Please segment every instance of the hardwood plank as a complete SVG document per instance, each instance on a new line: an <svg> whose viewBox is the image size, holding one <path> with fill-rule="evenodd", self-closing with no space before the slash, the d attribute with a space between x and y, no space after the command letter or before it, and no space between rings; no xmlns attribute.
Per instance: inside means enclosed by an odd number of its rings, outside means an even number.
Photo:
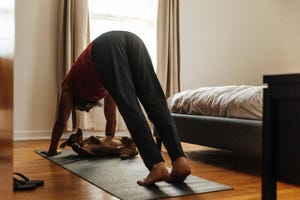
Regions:
<svg viewBox="0 0 300 200"><path fill-rule="evenodd" d="M216 182L234 187L234 190L222 191L196 195L192 195L174 198L170 198L170 200L192 200L196 199L207 200L252 200L261 199L261 188L260 167L261 165L259 160L236 156L230 152L194 145L184 143L183 146L191 165L193 174ZM14 199L30 200L37 198L45 200L49 200L53 199L60 200L77 200L108 199L117 199L104 191L56 165L49 161L34 153L34 149L47 149L49 141L43 140L35 141L14 141L14 171L23 173L33 179L41 179L45 180L45 185L32 191L14 192ZM291 200L297 199L296 196L300 191L300 187L279 182L278 185L278 199ZM166 164L170 167L170 162L164 149L163 150L163 155L166 160ZM115 187L122 187L117 185Z"/></svg>

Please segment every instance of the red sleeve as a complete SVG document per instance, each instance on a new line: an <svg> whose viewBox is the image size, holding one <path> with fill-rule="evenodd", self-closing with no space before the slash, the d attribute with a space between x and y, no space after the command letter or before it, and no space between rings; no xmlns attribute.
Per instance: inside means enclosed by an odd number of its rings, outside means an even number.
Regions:
<svg viewBox="0 0 300 200"><path fill-rule="evenodd" d="M91 42L85 50L84 50L73 64L70 70L66 76L62 84L62 90L68 90L72 95L72 96L91 101L97 101L103 98L109 94L107 90L104 87L99 75L96 70L96 68L92 61L91 54L92 43Z"/></svg>

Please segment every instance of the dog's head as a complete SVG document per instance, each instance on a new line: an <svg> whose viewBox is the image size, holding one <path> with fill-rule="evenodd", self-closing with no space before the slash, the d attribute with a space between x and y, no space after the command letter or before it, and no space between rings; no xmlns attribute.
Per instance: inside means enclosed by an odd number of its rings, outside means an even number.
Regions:
<svg viewBox="0 0 300 200"><path fill-rule="evenodd" d="M69 135L71 136L67 139L69 140L67 140L60 145L60 148L64 148L66 146L71 146L75 143L80 144L80 143L83 139L83 133L81 129L79 128L76 133Z"/></svg>

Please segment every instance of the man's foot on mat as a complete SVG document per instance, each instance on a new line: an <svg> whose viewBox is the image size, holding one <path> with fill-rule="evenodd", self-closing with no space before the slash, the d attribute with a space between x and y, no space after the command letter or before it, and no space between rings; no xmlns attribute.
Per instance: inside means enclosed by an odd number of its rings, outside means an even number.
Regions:
<svg viewBox="0 0 300 200"><path fill-rule="evenodd" d="M180 157L174 161L173 164L173 168L168 179L167 180L168 183L180 183L184 182L185 179L191 174L191 170L188 163L187 159L184 157Z"/></svg>
<svg viewBox="0 0 300 200"><path fill-rule="evenodd" d="M148 175L144 180L140 180L136 182L141 186L147 186L152 185L157 182L164 181L166 181L169 177L169 173L163 162L156 163L158 164L153 165L152 169Z"/></svg>

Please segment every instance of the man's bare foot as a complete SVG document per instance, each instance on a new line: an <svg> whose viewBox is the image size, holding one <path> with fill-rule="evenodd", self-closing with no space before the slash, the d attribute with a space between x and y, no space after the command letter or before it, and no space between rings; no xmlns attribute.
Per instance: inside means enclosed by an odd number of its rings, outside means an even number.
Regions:
<svg viewBox="0 0 300 200"><path fill-rule="evenodd" d="M163 162L156 163L158 164L153 165L152 169L148 175L144 180L141 180L137 181L138 184L142 186L146 186L154 184L156 182L162 181L166 181L169 177L169 173Z"/></svg>
<svg viewBox="0 0 300 200"><path fill-rule="evenodd" d="M177 158L173 163L173 168L170 174L170 176L167 182L172 183L179 183L183 182L186 178L187 176L191 174L191 170L189 166L188 162L186 158L182 156L182 157Z"/></svg>

